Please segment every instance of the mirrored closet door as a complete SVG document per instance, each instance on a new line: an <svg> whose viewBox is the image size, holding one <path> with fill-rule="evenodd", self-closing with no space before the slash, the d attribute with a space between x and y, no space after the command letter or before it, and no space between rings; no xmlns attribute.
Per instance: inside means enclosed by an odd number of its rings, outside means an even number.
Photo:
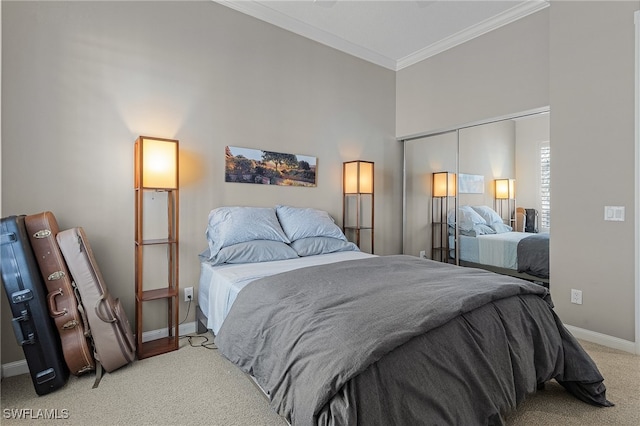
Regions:
<svg viewBox="0 0 640 426"><path fill-rule="evenodd" d="M465 216L469 206L474 208L469 214L479 211L499 232L524 231L524 221L518 222L518 212L536 212L528 220L538 233L548 233L550 228L550 168L549 113L547 108L498 119L459 127L441 132L408 138L403 141L405 155L403 245L404 253L458 264L469 253L459 253L468 248L457 244L461 234L474 235L486 229L487 234L496 230L471 226L464 220L474 220ZM455 178L455 189L445 195L434 182L434 174L449 172ZM472 254L473 263L482 261ZM442 256L444 246L449 256ZM497 225L496 214L503 226ZM445 214L440 213L444 205ZM443 221L448 224L440 227Z"/></svg>

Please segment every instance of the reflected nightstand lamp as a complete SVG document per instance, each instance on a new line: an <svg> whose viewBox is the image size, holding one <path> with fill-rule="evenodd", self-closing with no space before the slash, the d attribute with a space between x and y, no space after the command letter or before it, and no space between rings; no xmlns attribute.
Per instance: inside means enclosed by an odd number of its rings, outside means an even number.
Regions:
<svg viewBox="0 0 640 426"><path fill-rule="evenodd" d="M451 257L451 251L449 241L449 227L447 217L450 208L455 207L455 201L457 185L456 174L451 172L435 172L432 177L432 221L431 238L432 242L431 251L431 259L445 262L452 262L456 259Z"/></svg>
<svg viewBox="0 0 640 426"><path fill-rule="evenodd" d="M178 266L179 250L178 242L179 206L178 140L139 136L135 142L134 151L135 225L135 326L138 360L178 349L179 339L179 282ZM162 327L161 337L150 340L143 340L143 319L165 319L166 329ZM157 209L157 202L166 200L166 209ZM155 266L165 264L165 268Z"/></svg>
<svg viewBox="0 0 640 426"><path fill-rule="evenodd" d="M495 179L495 208L497 212L506 224L514 227L516 202L515 197L515 179L510 179L504 178L504 179ZM506 212L508 216L506 220L503 212L505 201L507 206Z"/></svg>
<svg viewBox="0 0 640 426"><path fill-rule="evenodd" d="M343 231L350 240L355 240L356 245L362 250L374 253L374 162L357 160L343 163ZM370 241L368 246L364 245L364 239L361 239L361 234L370 234Z"/></svg>

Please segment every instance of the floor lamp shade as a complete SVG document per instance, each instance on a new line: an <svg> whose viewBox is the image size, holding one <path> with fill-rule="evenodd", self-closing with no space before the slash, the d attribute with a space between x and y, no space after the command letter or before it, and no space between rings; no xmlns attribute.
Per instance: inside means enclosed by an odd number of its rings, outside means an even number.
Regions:
<svg viewBox="0 0 640 426"><path fill-rule="evenodd" d="M141 136L136 140L135 149L135 183L136 187L163 189L178 189L178 141L176 140Z"/></svg>
<svg viewBox="0 0 640 426"><path fill-rule="evenodd" d="M343 166L344 192L348 194L372 194L374 191L374 182L373 171L374 163L366 161L352 161L350 162L345 162Z"/></svg>
<svg viewBox="0 0 640 426"><path fill-rule="evenodd" d="M495 179L495 199L515 199L515 179Z"/></svg>
<svg viewBox="0 0 640 426"><path fill-rule="evenodd" d="M456 174L449 172L438 172L433 174L433 197L439 197L456 196Z"/></svg>

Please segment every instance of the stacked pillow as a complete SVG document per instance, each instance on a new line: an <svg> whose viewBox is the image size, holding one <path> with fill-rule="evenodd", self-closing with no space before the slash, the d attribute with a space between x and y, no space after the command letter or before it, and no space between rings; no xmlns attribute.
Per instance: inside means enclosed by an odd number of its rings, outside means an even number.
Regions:
<svg viewBox="0 0 640 426"><path fill-rule="evenodd" d="M510 232L514 229L510 226L504 224L503 220L494 210L487 206L472 206L472 209L480 215L485 221L487 225L495 231L495 233L501 233Z"/></svg>
<svg viewBox="0 0 640 426"><path fill-rule="evenodd" d="M223 207L212 210L209 215L206 233L209 248L200 255L211 264L234 263L248 263L290 259L302 256L308 256L343 251L359 251L358 246L349 242L328 213L324 211L310 208L299 208L279 205L274 208L248 207Z"/></svg>
<svg viewBox="0 0 640 426"><path fill-rule="evenodd" d="M276 208L277 216L285 233L291 242L291 247L296 251L299 256L308 256L343 251L358 251L357 245L347 241L342 231L335 223L329 214L325 211L309 208L300 208L278 205Z"/></svg>
<svg viewBox="0 0 640 426"><path fill-rule="evenodd" d="M209 215L206 236L209 248L200 255L213 264L257 262L288 259L297 257L297 253L292 248L288 246L289 240L282 229L273 208L245 207L222 207L212 210Z"/></svg>
<svg viewBox="0 0 640 426"><path fill-rule="evenodd" d="M469 206L465 205L458 208L458 227L460 234L474 237L480 235L502 233L512 231L512 227L504 224L502 219L492 208L485 206ZM448 212L447 220L450 226L455 226L456 218L453 210Z"/></svg>

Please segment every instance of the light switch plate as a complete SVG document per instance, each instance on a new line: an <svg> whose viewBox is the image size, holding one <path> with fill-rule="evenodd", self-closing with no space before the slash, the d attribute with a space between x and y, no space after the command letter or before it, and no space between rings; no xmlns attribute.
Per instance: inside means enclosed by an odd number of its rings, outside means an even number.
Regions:
<svg viewBox="0 0 640 426"><path fill-rule="evenodd" d="M604 206L604 221L625 221L625 206Z"/></svg>

